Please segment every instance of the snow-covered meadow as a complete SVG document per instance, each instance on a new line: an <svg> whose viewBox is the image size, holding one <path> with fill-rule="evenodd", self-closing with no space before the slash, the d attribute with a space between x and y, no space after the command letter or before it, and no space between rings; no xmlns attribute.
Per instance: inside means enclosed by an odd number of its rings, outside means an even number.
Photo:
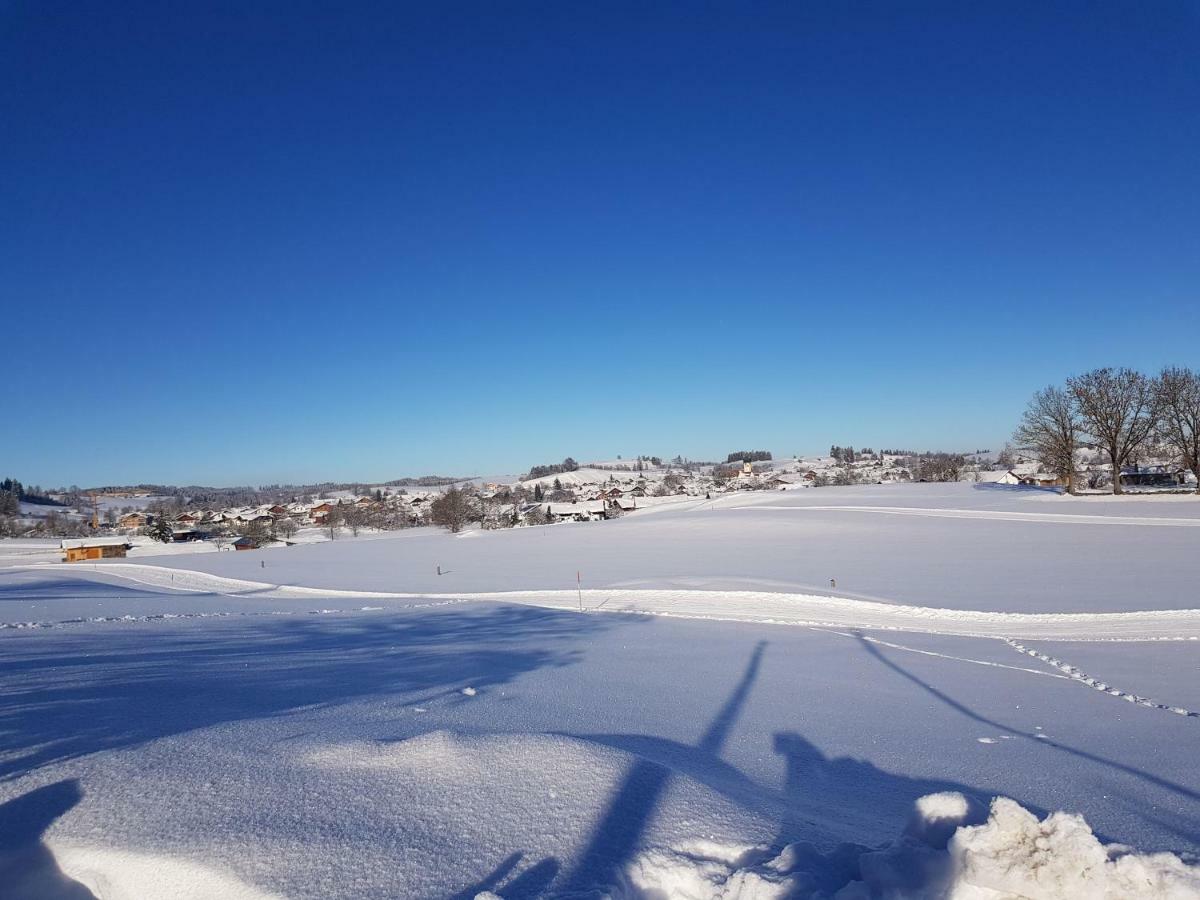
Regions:
<svg viewBox="0 0 1200 900"><path fill-rule="evenodd" d="M44 550L0 543L0 881L17 896L102 897L812 897L1200 897L1200 777L1195 758L1200 726L1200 504L1188 497L1105 499L959 484L830 488L685 499L611 521L452 535L424 529L257 552L191 553L72 566L48 562Z"/></svg>

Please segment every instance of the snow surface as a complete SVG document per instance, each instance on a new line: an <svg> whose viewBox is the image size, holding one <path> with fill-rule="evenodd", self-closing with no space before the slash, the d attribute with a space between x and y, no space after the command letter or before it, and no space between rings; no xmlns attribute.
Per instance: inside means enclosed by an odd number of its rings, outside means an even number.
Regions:
<svg viewBox="0 0 1200 900"><path fill-rule="evenodd" d="M735 509L692 501L613 522L455 536L425 531L252 553L208 553L82 565L30 564L34 547L0 557L0 882L12 897L435 897L792 898L1200 897L1200 774L1195 765L1200 637L1192 506L1172 501L1094 502L951 486L904 485L720 498Z"/></svg>

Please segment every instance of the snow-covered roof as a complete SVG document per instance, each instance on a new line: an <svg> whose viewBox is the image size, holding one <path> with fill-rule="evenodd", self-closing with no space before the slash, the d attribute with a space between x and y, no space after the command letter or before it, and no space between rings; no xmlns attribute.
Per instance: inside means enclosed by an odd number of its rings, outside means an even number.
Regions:
<svg viewBox="0 0 1200 900"><path fill-rule="evenodd" d="M120 537L88 537L90 538L67 539L61 540L60 549L64 550L73 549L79 549L87 547L122 546L127 545L127 539Z"/></svg>

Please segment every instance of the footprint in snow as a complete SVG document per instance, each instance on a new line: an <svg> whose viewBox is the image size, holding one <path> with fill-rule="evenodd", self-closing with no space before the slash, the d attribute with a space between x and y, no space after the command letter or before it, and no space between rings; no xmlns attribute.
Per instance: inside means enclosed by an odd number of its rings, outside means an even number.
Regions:
<svg viewBox="0 0 1200 900"><path fill-rule="evenodd" d="M475 696L477 693L476 689L468 686L461 689L461 693L466 696L471 697Z"/></svg>

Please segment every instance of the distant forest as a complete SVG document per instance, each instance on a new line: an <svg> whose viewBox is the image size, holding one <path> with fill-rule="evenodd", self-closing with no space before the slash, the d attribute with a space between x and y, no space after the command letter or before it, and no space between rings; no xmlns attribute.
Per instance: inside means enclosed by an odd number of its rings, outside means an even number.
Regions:
<svg viewBox="0 0 1200 900"><path fill-rule="evenodd" d="M770 461L773 459L771 451L762 450L742 450L730 452L727 456L726 463L731 463L737 461L747 461L751 462Z"/></svg>
<svg viewBox="0 0 1200 900"><path fill-rule="evenodd" d="M0 483L0 515L19 515L21 502L51 506L60 506L64 505L48 497L39 486L31 486L27 488L18 480L11 478L5 478Z"/></svg>

